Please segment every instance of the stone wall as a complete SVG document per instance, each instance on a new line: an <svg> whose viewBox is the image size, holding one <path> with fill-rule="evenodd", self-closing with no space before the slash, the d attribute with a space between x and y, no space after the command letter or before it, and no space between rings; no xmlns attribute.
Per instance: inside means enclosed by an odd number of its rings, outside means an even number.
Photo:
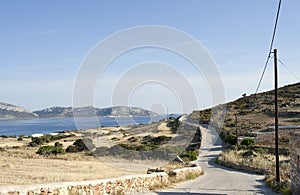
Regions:
<svg viewBox="0 0 300 195"><path fill-rule="evenodd" d="M202 168L200 167L185 167L187 168L177 169L173 170L170 174L171 177L176 181L180 181L184 180L191 179L194 177L196 177L203 174Z"/></svg>
<svg viewBox="0 0 300 195"><path fill-rule="evenodd" d="M262 175L266 173L267 170L263 169L264 168L259 168L253 167L243 164L239 164L231 162L225 161L220 157L218 157L216 161L216 163L217 163L223 166L237 170L239 170L244 171L250 173L262 174Z"/></svg>
<svg viewBox="0 0 300 195"><path fill-rule="evenodd" d="M300 132L294 132L290 134L290 159L291 157L290 166L291 166L290 171L292 185L294 194L300 194Z"/></svg>
<svg viewBox="0 0 300 195"><path fill-rule="evenodd" d="M0 186L0 195L67 195L91 195L120 194L124 194L138 192L146 192L150 190L155 189L162 187L168 186L172 182L176 181L180 181L194 178L190 178L192 173L193 177L201 175L203 173L201 167L189 167L175 170L171 172L170 176L164 172L141 175L132 175L109 179L93 180L89 181L71 182L54 183L44 184L12 186Z"/></svg>
<svg viewBox="0 0 300 195"><path fill-rule="evenodd" d="M21 194L28 195L79 195L84 194L82 195L117 194L122 194L136 192L140 192L147 191L158 186L168 185L169 180L169 176L165 173L155 173L146 175L125 176L121 177L112 179L106 179L86 181L76 182L67 182L47 184L32 185L20 186L4 186L5 190L0 188L0 195L23 195Z"/></svg>

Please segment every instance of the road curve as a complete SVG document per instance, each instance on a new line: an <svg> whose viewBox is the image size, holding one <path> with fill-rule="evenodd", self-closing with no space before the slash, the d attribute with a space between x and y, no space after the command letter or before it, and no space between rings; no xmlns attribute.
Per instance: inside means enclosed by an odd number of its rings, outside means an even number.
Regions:
<svg viewBox="0 0 300 195"><path fill-rule="evenodd" d="M206 125L201 125L200 127L202 135L201 152L200 150L199 158L195 163L202 167L204 171L204 175L199 177L194 180L187 181L180 184L172 188L171 188L149 193L150 194L169 195L171 194L176 195L187 194L202 195L206 194L215 195L221 195L225 194L232 195L252 195L256 194L273 195L277 195L266 187L263 180L264 176L261 175L251 174L223 167L219 165L214 162L215 158L221 153L223 149L221 141L217 133L213 128ZM186 123L193 125L197 125L199 124L194 124L188 121L184 115L181 119L181 122Z"/></svg>

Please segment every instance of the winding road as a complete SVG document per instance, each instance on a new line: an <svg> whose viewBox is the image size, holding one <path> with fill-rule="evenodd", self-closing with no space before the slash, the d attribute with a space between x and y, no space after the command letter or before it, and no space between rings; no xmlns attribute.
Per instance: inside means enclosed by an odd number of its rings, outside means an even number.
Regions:
<svg viewBox="0 0 300 195"><path fill-rule="evenodd" d="M169 195L179 195L183 194L202 195L208 194L211 195L252 195L256 194L273 195L277 195L265 186L264 180L264 176L262 175L251 174L223 167L219 165L214 162L215 158L223 151L222 143L217 133L213 128L206 125L201 125L200 127L202 135L201 151L197 161L195 163L202 167L204 171L204 175L192 180L187 181L179 184L172 188L162 190L150 193L148 194ZM184 115L181 119L181 122L186 123L193 125L199 125L189 122Z"/></svg>

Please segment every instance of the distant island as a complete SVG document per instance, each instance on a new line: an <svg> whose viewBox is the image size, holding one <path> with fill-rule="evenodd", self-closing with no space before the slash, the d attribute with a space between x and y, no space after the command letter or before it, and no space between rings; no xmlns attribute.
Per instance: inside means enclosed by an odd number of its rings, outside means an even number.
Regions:
<svg viewBox="0 0 300 195"><path fill-rule="evenodd" d="M46 118L69 117L73 117L74 113L76 117L94 117L95 115L99 117L120 117L143 116L158 116L158 114L154 112L144 109L137 107L118 106L105 108L99 108L91 106L79 107L74 108L72 107L52 107L40 110L35 111L31 111L27 109L14 105L6 103L0 102L0 120L14 120L25 119Z"/></svg>

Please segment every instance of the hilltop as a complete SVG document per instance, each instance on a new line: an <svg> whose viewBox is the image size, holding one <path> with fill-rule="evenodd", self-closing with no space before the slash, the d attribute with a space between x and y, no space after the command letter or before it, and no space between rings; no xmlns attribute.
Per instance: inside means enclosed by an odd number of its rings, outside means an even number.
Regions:
<svg viewBox="0 0 300 195"><path fill-rule="evenodd" d="M239 136L254 137L257 145L273 146L274 141L273 137L274 135L273 130L267 127L274 126L274 90L263 92L264 93L253 94L248 96L244 95L243 97L231 102L215 107L216 109L221 107L226 108L226 114L224 120L224 124L222 125L222 121L218 121L218 117L215 117L211 122L219 125L222 134L227 134L231 133L235 134L236 125L235 120L235 115L237 115L238 132ZM298 126L300 123L300 82L282 87L278 89L279 124L281 126ZM195 111L189 115L189 120L200 121L203 123L209 123L212 111L214 108L203 110ZM279 134L280 136L280 144L283 148L287 146L289 138L289 131L296 131L294 130L280 130ZM217 112L217 116L221 114Z"/></svg>
<svg viewBox="0 0 300 195"><path fill-rule="evenodd" d="M38 118L38 115L24 108L14 105L1 102L0 103L0 120L17 119L31 119Z"/></svg>

